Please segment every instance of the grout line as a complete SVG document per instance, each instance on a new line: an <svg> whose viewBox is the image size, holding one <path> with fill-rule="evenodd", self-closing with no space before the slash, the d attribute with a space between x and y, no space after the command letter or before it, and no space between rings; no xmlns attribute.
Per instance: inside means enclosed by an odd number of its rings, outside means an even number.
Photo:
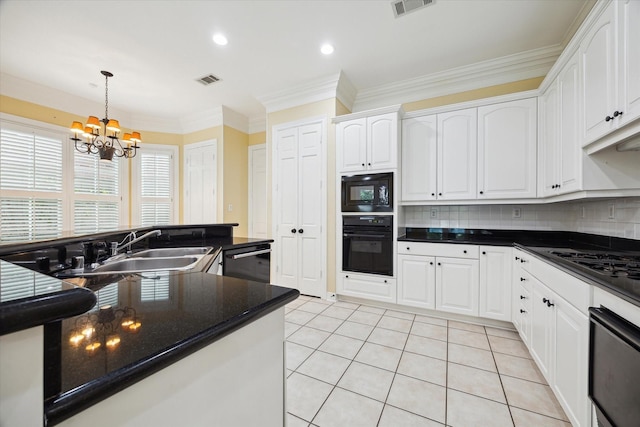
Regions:
<svg viewBox="0 0 640 427"><path fill-rule="evenodd" d="M489 346L491 350L491 355L494 362L502 390L512 423L515 427L515 421L511 410L511 406L505 390L504 385L502 381L502 377L499 371L491 343L487 335L487 339L489 343ZM486 327L485 329L485 334L486 332Z"/></svg>

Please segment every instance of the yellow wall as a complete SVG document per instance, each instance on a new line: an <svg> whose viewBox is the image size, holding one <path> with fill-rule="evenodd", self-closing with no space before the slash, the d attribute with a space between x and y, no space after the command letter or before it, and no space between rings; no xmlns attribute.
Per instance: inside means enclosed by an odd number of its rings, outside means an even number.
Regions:
<svg viewBox="0 0 640 427"><path fill-rule="evenodd" d="M228 223L237 223L240 225L234 229L234 234L238 236L248 236L248 155L249 135L228 126L224 126L223 149L224 162L223 195L223 207L224 209L223 222ZM231 205L232 210L228 210Z"/></svg>
<svg viewBox="0 0 640 427"><path fill-rule="evenodd" d="M250 146L255 145L262 144L266 143L267 134L265 130L261 132L257 132L252 134L249 134L249 141L248 145Z"/></svg>
<svg viewBox="0 0 640 427"><path fill-rule="evenodd" d="M414 102L407 103L403 104L403 108L406 112L430 108L475 100L497 96L537 89L545 78L543 77L538 77L484 88L436 97Z"/></svg>

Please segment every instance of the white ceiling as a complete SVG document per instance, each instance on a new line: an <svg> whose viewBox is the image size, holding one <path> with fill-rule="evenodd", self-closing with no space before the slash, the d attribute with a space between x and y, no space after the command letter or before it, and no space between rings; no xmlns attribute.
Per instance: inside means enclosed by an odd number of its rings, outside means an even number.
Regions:
<svg viewBox="0 0 640 427"><path fill-rule="evenodd" d="M343 72L357 91L365 91L447 70L526 51L566 44L594 0L435 0L433 5L395 19L390 0L324 1L295 0L285 1L252 0L214 1L100 1L96 0L72 1L0 0L0 70L6 82L12 76L97 102L104 102L104 81L99 70L109 70L116 76L109 80L109 104L119 110L159 119L180 119L224 105L250 119L265 118L265 108L258 99L316 80ZM223 81L205 87L194 80L211 72ZM230 42L224 47L214 45L212 35L217 32L225 33ZM335 45L335 54L326 57L318 51L324 41ZM5 93L5 88L0 79L0 90Z"/></svg>

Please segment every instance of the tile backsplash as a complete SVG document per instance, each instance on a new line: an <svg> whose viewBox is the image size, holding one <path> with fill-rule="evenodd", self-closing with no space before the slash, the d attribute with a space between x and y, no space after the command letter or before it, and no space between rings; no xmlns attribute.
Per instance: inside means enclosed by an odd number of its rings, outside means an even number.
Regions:
<svg viewBox="0 0 640 427"><path fill-rule="evenodd" d="M405 206L403 212L403 225L411 227L474 228L572 231L640 240L640 197L626 198L587 200L536 205L472 205L450 206Z"/></svg>

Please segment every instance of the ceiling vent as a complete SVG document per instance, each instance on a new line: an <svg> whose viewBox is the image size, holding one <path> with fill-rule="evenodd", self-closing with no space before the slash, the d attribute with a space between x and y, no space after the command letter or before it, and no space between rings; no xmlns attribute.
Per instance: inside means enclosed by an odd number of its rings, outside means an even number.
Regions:
<svg viewBox="0 0 640 427"><path fill-rule="evenodd" d="M195 80L206 86L217 82L221 80L221 79L213 75L214 74L210 74L203 77L202 77Z"/></svg>
<svg viewBox="0 0 640 427"><path fill-rule="evenodd" d="M392 7L396 18L403 16L408 13L421 9L433 3L436 0L394 0L392 3Z"/></svg>

